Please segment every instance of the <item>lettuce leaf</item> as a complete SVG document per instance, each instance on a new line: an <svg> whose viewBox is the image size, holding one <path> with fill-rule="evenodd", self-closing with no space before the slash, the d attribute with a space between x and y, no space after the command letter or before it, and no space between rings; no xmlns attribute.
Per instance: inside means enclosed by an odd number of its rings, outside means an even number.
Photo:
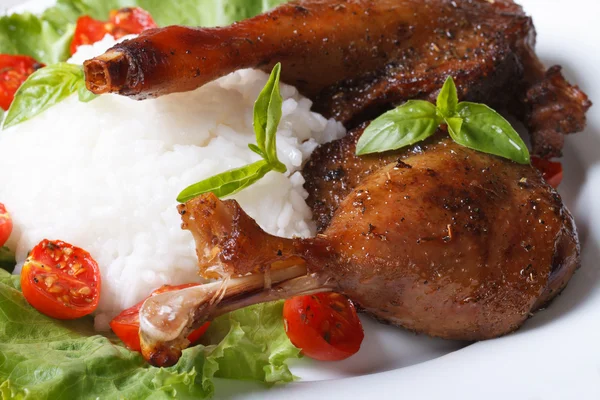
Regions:
<svg viewBox="0 0 600 400"><path fill-rule="evenodd" d="M74 24L66 24L59 26L51 23L47 20L28 13L24 13L0 17L0 53L5 54L21 54L28 55L45 64L50 64L66 60L69 56L69 48L74 29Z"/></svg>
<svg viewBox="0 0 600 400"><path fill-rule="evenodd" d="M288 359L300 357L300 350L291 344L283 327L282 315L283 311L283 301L273 303L261 304L236 311L218 318L213 322L203 338L203 343L207 345L218 344L216 351L220 352L219 367L214 376L225 378L264 381L268 383L289 382L295 379L284 362Z"/></svg>
<svg viewBox="0 0 600 400"><path fill-rule="evenodd" d="M57 5L50 10L46 12L46 16L59 13L65 16L62 22L74 22L79 15L89 15L96 19L107 20L110 10L135 6L140 7L148 11L159 26L176 25L202 26L207 27L228 25L234 22L257 15L274 7L287 0L58 0Z"/></svg>
<svg viewBox="0 0 600 400"><path fill-rule="evenodd" d="M281 302L256 306L234 312L216 320L204 339L209 343L185 350L182 358L176 366L169 368L154 368L149 366L138 353L129 351L116 340L95 334L91 319L65 322L52 319L39 313L27 303L20 291L18 277L0 270L0 394L3 399L131 399L208 398L214 393L213 377L217 376L238 379L249 379L267 382L290 382L293 378L285 363L286 359L298 356L298 351L288 340L283 328Z"/></svg>

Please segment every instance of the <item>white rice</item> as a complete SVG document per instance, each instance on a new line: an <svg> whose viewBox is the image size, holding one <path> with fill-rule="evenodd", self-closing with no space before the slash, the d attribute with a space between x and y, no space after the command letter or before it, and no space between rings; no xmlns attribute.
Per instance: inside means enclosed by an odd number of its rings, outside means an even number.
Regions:
<svg viewBox="0 0 600 400"><path fill-rule="evenodd" d="M199 281L193 240L190 233L180 229L180 218L176 210L176 195L188 185L223 171L250 163L260 159L246 147L255 140L252 124L253 103L269 77L261 71L242 70L211 83L195 91L139 102L115 95L102 96L89 103L82 103L74 96L32 120L0 133L0 169L3 173L0 198L12 215L15 229L7 245L17 252L17 262L22 263L30 249L45 238L64 240L89 251L100 265L103 280L100 304L96 314L96 329L106 329L113 316L142 299L158 286ZM314 231L300 169L317 145L341 137L345 132L342 125L310 111L311 103L290 86L282 85L283 115L277 138L278 156L288 169L287 174L269 173L264 179L235 196L245 210L268 232L285 237L313 235ZM73 60L79 62L101 53L115 42L108 36L95 46L83 46Z"/></svg>

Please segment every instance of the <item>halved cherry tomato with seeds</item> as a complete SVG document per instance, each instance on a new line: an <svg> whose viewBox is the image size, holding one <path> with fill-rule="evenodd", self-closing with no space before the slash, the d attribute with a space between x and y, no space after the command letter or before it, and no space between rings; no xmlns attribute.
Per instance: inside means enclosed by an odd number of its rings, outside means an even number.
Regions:
<svg viewBox="0 0 600 400"><path fill-rule="evenodd" d="M141 352L141 346L139 336L139 312L141 307L147 298L134 306L125 310L112 320L110 324L112 330L130 350ZM208 328L211 323L207 322L199 328L190 333L187 339L193 344L197 342L201 338ZM188 288L199 284L185 284L176 286L165 285L154 291L148 298L161 293Z"/></svg>
<svg viewBox="0 0 600 400"><path fill-rule="evenodd" d="M101 21L94 19L87 15L79 18L77 22L73 40L70 47L71 54L74 54L79 46L84 45L92 44L103 39L106 34L110 34L116 39L131 34L138 34L145 30L158 27L149 13L141 8L137 7L132 8L128 7L117 10L111 10L109 21Z"/></svg>
<svg viewBox="0 0 600 400"><path fill-rule="evenodd" d="M23 295L30 304L39 311L44 314L57 319L76 319L92 313L98 306L101 284L101 279L98 265L88 252L62 241L51 241L46 239L33 248L24 264L21 274L21 283Z"/></svg>
<svg viewBox="0 0 600 400"><path fill-rule="evenodd" d="M542 159L535 157L531 157L532 165L538 169L542 174L545 181L550 185L555 188L559 186L562 181L563 177L563 168L561 162L555 162L548 160Z"/></svg>
<svg viewBox="0 0 600 400"><path fill-rule="evenodd" d="M336 361L345 359L358 352L364 336L364 332L354 306L348 298L340 294L334 293L322 293L313 295L295 297L285 301L283 314L286 333L293 344L302 350L305 355L311 358L323 361Z"/></svg>
<svg viewBox="0 0 600 400"><path fill-rule="evenodd" d="M4 245L7 241L12 231L13 226L11 217L5 207L1 202L0 205L0 247Z"/></svg>
<svg viewBox="0 0 600 400"><path fill-rule="evenodd" d="M8 110L14 98L15 93L26 79L34 72L45 66L31 57L23 55L16 55L0 54L0 107L5 110Z"/></svg>

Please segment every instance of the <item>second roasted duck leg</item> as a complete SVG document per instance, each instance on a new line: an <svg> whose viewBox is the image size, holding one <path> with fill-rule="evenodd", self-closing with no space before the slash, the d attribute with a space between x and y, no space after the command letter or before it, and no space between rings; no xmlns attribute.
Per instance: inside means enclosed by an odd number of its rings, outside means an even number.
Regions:
<svg viewBox="0 0 600 400"><path fill-rule="evenodd" d="M293 85L315 102L315 110L328 117L333 117L350 129L410 99L420 98L434 101L438 91L448 76L455 78L460 99L484 103L498 109L506 108L515 113L530 129L534 153L543 157L559 157L563 143L563 135L581 131L585 125L585 113L591 104L584 93L564 79L558 67L547 70L534 54L535 31L531 20L517 4L509 0L301 0L285 4L267 13L226 27L214 28L192 28L176 26L146 31L136 38L117 45L104 54L84 63L88 90L98 94L109 92L132 96L139 99L195 89L208 82L241 68L259 68L270 70L277 61L282 63L282 81Z"/></svg>
<svg viewBox="0 0 600 400"><path fill-rule="evenodd" d="M202 272L209 277L219 275L225 279L213 284L155 296L146 302L141 312L141 334L143 355L155 365L173 365L186 345L186 331L215 316L253 303L330 290L345 294L361 308L378 319L419 332L450 339L477 340L492 338L515 330L536 310L543 306L562 290L579 264L579 245L572 219L558 195L533 168L467 149L447 139L436 137L399 160L388 162L363 179L342 201L322 234L312 239L285 239L266 234L233 200L221 201L211 194L201 196L180 207L184 227L193 233Z"/></svg>

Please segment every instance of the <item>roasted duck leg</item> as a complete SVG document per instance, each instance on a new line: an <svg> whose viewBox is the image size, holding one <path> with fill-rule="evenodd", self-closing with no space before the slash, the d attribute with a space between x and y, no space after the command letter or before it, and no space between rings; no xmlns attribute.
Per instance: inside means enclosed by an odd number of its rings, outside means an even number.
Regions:
<svg viewBox="0 0 600 400"><path fill-rule="evenodd" d="M266 234L233 200L221 201L209 193L180 206L184 227L194 234L201 270L208 277L222 276L224 280L213 284L155 296L147 301L141 310L141 335L143 355L155 365L172 365L179 357L188 331L215 316L250 304L320 291L334 291L345 294L362 309L379 320L431 335L450 339L479 340L496 337L517 329L533 312L546 304L563 289L579 264L579 245L573 221L556 191L546 184L536 169L465 148L442 136L437 136L415 148L369 161L370 173L349 189L317 237L310 239L285 239Z"/></svg>
<svg viewBox="0 0 600 400"><path fill-rule="evenodd" d="M84 64L88 89L98 94L109 92L142 98L190 90L241 68L260 68L269 71L276 62L283 62L282 79L315 101L316 110L345 124L347 128L352 128L409 99L418 98L433 100L448 75L454 76L461 99L485 103L497 109L506 108L521 118L530 129L535 154L545 157L559 156L563 143L563 135L584 130L585 113L591 104L584 93L564 80L558 66L547 71L533 52L535 33L532 23L519 6L508 0L302 0L283 5L270 12L228 27L203 29L176 26L146 31L137 38L117 45L104 54Z"/></svg>

